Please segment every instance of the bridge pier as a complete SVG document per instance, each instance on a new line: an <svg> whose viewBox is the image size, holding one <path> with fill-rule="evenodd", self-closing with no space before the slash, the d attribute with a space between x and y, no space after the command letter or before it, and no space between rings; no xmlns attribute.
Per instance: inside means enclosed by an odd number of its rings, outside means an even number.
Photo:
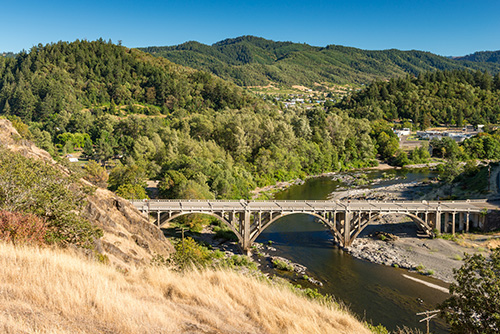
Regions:
<svg viewBox="0 0 500 334"><path fill-rule="evenodd" d="M135 207L147 215L156 213L156 225L161 226L171 220L182 215L195 213L206 214L216 217L230 228L238 238L240 247L243 252L249 252L253 241L257 238L260 233L276 220L287 215L301 213L311 215L319 219L329 227L337 243L342 247L348 247L371 220L374 215L381 215L394 213L408 215L421 228L431 236L433 228L439 233L451 231L452 234L465 229L468 233L471 227L479 227L484 223L479 206L472 205L470 201L414 202L395 201L391 202L363 201L351 201L347 202L331 201L263 201L181 200L154 200L152 201L132 201Z"/></svg>

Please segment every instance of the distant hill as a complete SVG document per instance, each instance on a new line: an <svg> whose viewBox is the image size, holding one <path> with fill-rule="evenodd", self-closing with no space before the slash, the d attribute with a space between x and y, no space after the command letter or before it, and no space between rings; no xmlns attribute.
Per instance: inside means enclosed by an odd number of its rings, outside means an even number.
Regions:
<svg viewBox="0 0 500 334"><path fill-rule="evenodd" d="M456 60L463 61L467 61L485 63L493 63L500 64L500 50L496 51L483 51L474 53L463 57L459 57L455 58Z"/></svg>
<svg viewBox="0 0 500 334"><path fill-rule="evenodd" d="M452 59L421 51L402 51L394 49L379 51L371 51L335 45L329 45L325 47L316 47L305 44L286 42L277 42L253 36L244 36L220 41L210 46L193 41L175 46L149 47L140 49L156 56L164 57L175 63L212 72L220 77L242 86L266 85L270 82L287 85L302 85L311 86L317 83L366 83L376 80L382 80L392 77L402 76L408 73L415 75L424 71L462 69L466 68L485 71L495 74L500 71L500 63L466 59Z"/></svg>

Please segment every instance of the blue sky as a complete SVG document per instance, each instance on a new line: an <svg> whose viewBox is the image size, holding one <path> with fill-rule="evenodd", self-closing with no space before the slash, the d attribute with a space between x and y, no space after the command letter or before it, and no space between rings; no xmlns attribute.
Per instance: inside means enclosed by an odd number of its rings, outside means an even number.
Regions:
<svg viewBox="0 0 500 334"><path fill-rule="evenodd" d="M54 0L40 1L28 0L21 2L2 0L0 18L2 28L0 32L0 50L17 52L37 44L80 39L94 40L101 37L114 42L121 40L124 46L133 47L175 45L192 39L209 45L223 39L245 35L252 35L274 40L299 42L319 46L334 44L373 50L394 48L404 50L417 49L447 56L458 56L486 50L500 50L500 0L455 1L399 0L388 1L366 0L320 1L316 0L302 1L291 0L285 1L228 1L224 0L202 1L196 0L174 1L148 0L138 1L94 0L73 2Z"/></svg>

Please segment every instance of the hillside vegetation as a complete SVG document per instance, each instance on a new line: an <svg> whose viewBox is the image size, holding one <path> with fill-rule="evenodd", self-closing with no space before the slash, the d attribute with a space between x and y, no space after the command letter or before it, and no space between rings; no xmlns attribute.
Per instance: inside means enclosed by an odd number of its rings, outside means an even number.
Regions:
<svg viewBox="0 0 500 334"><path fill-rule="evenodd" d="M140 49L156 56L160 56L182 65L211 72L222 78L229 80L241 86L264 86L271 82L287 86L298 85L313 87L316 83L341 84L350 83L365 84L375 80L382 80L407 74L417 75L419 72L441 70L470 69L486 71L494 74L500 72L500 64L487 60L483 57L456 59L452 59L421 51L405 51L395 50L371 51L335 45L329 45L325 47L316 47L305 44L286 42L276 42L252 36L244 36L236 38L223 40L212 45L206 45L196 42L189 42L174 46L153 46Z"/></svg>
<svg viewBox="0 0 500 334"><path fill-rule="evenodd" d="M342 100L336 107L347 111L351 116L373 120L380 119L404 119L411 120L413 124L422 129L441 124L461 126L468 124L496 124L500 122L500 73L494 76L478 71L461 70L463 71L442 71L421 73L417 77L407 76L400 78L392 79L387 82L374 82L361 91L356 92Z"/></svg>
<svg viewBox="0 0 500 334"><path fill-rule="evenodd" d="M345 333L370 333L363 325L345 312L330 305L324 305L297 295L290 290L232 272L224 271L194 271L179 273L158 267L147 267L123 273L112 267L98 264L58 250L23 247L16 247L0 242L0 327L3 333L161 333Z"/></svg>
<svg viewBox="0 0 500 334"><path fill-rule="evenodd" d="M415 77L409 75L384 81L376 81L338 102L328 101L310 107L281 108L280 102L271 103L209 73L186 68L137 50L132 50L99 40L41 45L15 58L0 59L0 112L21 126L24 121L29 127L20 132L56 157L76 152L86 158L114 166L107 179L105 170L97 164L87 164L88 179L127 198L147 198L145 180L158 180L160 197L167 198L232 199L249 198L251 190L257 187L322 173L376 165L376 156L399 165L426 162L425 148L406 157L406 153L398 151L398 142L392 130L394 120L412 121L414 128L424 129L434 125L493 124L498 122L498 91L500 76L479 71L461 70L424 72ZM282 51L295 48L315 49L301 44L281 43ZM257 39L263 49L274 45L269 41ZM234 45L237 41L227 40L219 46ZM477 155L466 150L463 159ZM255 41L254 37L240 40Z"/></svg>
<svg viewBox="0 0 500 334"><path fill-rule="evenodd" d="M320 107L309 110L282 110L210 74L185 68L136 50L131 50L102 41L77 41L73 43L59 43L36 47L14 59L0 59L0 113L29 124L29 133L40 147L55 155L71 153L75 150L83 150L85 156L103 162L121 156L121 162L110 175L109 182L110 189L130 198L144 198L145 179L160 180L161 195L165 197L206 198L245 198L256 185L271 184L279 180L288 180L307 175L373 164L375 149L369 134L370 126L366 120L353 119L342 113L328 114Z"/></svg>

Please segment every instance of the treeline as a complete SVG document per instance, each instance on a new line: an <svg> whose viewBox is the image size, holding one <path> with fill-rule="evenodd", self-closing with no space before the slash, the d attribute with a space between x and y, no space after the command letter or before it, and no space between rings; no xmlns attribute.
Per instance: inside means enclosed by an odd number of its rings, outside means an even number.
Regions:
<svg viewBox="0 0 500 334"><path fill-rule="evenodd" d="M16 115L27 121L36 121L47 122L56 114L63 112L71 113L94 106L109 105L130 105L137 103L153 106L148 112L165 114L177 109L183 109L195 112L209 108L216 110L226 108L241 108L258 102L236 86L227 83L207 73L196 71L176 65L166 60L151 57L137 50L129 49L100 40L95 42L79 41L71 43L62 42L34 47L28 52L22 52L14 58L0 57L0 110L5 114Z"/></svg>
<svg viewBox="0 0 500 334"><path fill-rule="evenodd" d="M500 63L489 61L484 57L453 59L436 55L428 52L391 50L373 51L335 45L329 45L325 47L314 47L304 43L278 42L252 36L243 36L232 39L228 39L208 46L197 42L188 42L180 45L160 47L156 46L140 49L156 56L164 57L175 63L210 72L222 78L233 82L241 86L255 86L273 83L286 86L299 85L314 87L316 83L339 84L353 83L367 84L375 80L383 80L393 77L401 77L407 74L415 75L425 71L473 69L497 74L500 70Z"/></svg>
<svg viewBox="0 0 500 334"><path fill-rule="evenodd" d="M165 197L206 198L244 198L255 187L312 174L374 164L376 149L370 134L371 128L367 120L353 118L337 110L329 112L320 107L308 110L281 110L208 73L187 69L136 50L131 50L102 41L61 43L35 47L27 53L19 54L14 60L2 59L0 63L0 103L2 113L13 119L18 118L28 124L30 132L38 145L55 155L70 153L74 150L83 150L84 155L101 162L120 159L120 163L110 173L108 183L111 189L136 198L144 196L145 179L160 180L161 195ZM94 174L93 178L102 181L103 173L92 165L88 172Z"/></svg>
<svg viewBox="0 0 500 334"><path fill-rule="evenodd" d="M160 179L161 196L168 198L246 198L255 187L323 172L373 165L376 151L370 134L371 128L368 121L349 117L345 114L330 114L319 108L306 111L279 111L256 112L251 109L244 108L239 110L226 109L218 112L192 113L177 111L166 117L145 117L138 115L118 118L99 108L54 116L58 128L50 127L48 123L32 123L30 129L40 147L54 153L58 149L67 154L81 147L88 157L101 161L106 161L120 156L122 163L111 171L109 181L110 188L116 191L121 186L126 185L120 194L130 197L142 197L145 179Z"/></svg>
<svg viewBox="0 0 500 334"><path fill-rule="evenodd" d="M21 134L32 137L40 147L57 157L80 149L85 156L111 168L108 175L100 164L90 163L86 166L89 180L109 188L128 198L145 198L146 180L158 180L161 197L169 198L246 198L254 187L326 172L374 165L376 156L398 165L428 161L427 150L418 148L408 154L400 150L389 121L395 118L413 119L410 115L415 108L431 116L429 124L440 122L444 108L448 118L448 107L463 111L463 122L495 121L498 107L498 78L481 72L433 72L420 75L416 78L409 77L374 83L336 105L330 103L310 109L296 108L282 110L210 74L178 66L166 60L100 40L93 42L56 43L37 47L12 59L0 59L0 105L2 114L13 120ZM469 110L469 98L479 108ZM489 141L481 144L489 152ZM23 127L21 121L29 125L29 130ZM413 124L420 124L417 116Z"/></svg>
<svg viewBox="0 0 500 334"><path fill-rule="evenodd" d="M373 120L382 119L391 120L398 119L411 121L416 129L425 129L431 126L442 125L462 126L466 124L496 124L500 122L500 74L493 76L486 72L462 70L460 71L439 71L422 73L415 77L410 75L400 78L394 78L386 82L373 82L364 89L345 98L334 107L345 110L353 117Z"/></svg>

